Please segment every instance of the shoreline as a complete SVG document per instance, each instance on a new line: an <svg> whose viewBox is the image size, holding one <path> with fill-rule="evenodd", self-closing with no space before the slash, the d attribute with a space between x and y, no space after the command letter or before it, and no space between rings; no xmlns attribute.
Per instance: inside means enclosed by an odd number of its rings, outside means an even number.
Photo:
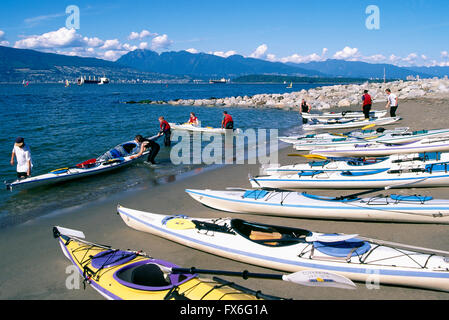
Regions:
<svg viewBox="0 0 449 320"><path fill-rule="evenodd" d="M154 257L170 261L180 266L241 271L247 269L253 272L268 272L268 269L245 264L198 251L167 240L128 228L116 213L117 204L135 209L166 214L184 214L195 217L238 217L250 221L303 228L314 231L329 232L356 233L368 237L443 250L447 250L447 240L449 233L446 225L430 225L418 224L340 221L275 217L223 212L204 207L184 192L186 188L207 189L224 189L228 187L250 188L247 174L258 175L260 166L256 164L233 164L223 166L168 183L153 187L130 191L63 212L46 215L22 224L3 229L0 235L0 248L7 258L0 261L0 299L58 299L103 300L101 296L89 286L84 290L81 282L79 290L69 290L64 286L68 275L64 272L71 263L64 257L57 243L53 238L51 228L55 225L82 230L88 240L109 245L115 248L142 250ZM241 285L270 294L293 299L344 300L416 300L449 299L449 293L420 289L381 285L379 290L366 288L364 283L357 283L357 290L348 290L304 287L293 284L266 280L227 278ZM393 126L408 126L413 130L447 127L445 120L449 115L449 108L441 108L447 105L445 99L436 104L422 99L401 103L397 113L405 119ZM449 188L430 188L426 189L396 189L395 192L432 195L436 198L447 198ZM279 160L282 165L302 161L297 157L286 156L293 151L289 146L279 149ZM307 190L308 192L324 195L349 194L353 190ZM384 108L384 104L377 103L372 109Z"/></svg>

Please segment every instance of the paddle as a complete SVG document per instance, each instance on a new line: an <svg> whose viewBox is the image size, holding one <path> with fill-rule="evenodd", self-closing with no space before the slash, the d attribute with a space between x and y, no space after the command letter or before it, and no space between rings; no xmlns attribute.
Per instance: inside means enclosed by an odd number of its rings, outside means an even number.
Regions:
<svg viewBox="0 0 449 320"><path fill-rule="evenodd" d="M244 279L252 278L265 279L280 280L294 283L305 286L326 287L331 287L347 289L356 289L356 285L349 279L343 276L328 272L311 270L299 271L294 273L288 274L255 273L250 272L246 270L242 272L236 271L219 270L197 269L195 267L189 268L180 268L174 267L172 268L158 265L164 273L171 274L206 274L242 277Z"/></svg>
<svg viewBox="0 0 449 320"><path fill-rule="evenodd" d="M321 159L326 160L327 158L323 156L311 154L301 155L303 154L288 154L288 156L296 156L303 157L309 159Z"/></svg>

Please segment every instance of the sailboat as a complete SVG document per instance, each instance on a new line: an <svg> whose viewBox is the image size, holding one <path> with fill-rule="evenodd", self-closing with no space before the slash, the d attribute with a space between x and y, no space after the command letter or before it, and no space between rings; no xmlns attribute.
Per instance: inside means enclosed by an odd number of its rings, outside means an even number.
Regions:
<svg viewBox="0 0 449 320"><path fill-rule="evenodd" d="M66 78L65 83L65 87L69 87L69 85L70 85L68 80Z"/></svg>
<svg viewBox="0 0 449 320"><path fill-rule="evenodd" d="M292 88L292 82L290 82L289 86L285 87L288 88Z"/></svg>
<svg viewBox="0 0 449 320"><path fill-rule="evenodd" d="M29 81L27 81L23 80L22 83L23 86L26 87L29 85Z"/></svg>

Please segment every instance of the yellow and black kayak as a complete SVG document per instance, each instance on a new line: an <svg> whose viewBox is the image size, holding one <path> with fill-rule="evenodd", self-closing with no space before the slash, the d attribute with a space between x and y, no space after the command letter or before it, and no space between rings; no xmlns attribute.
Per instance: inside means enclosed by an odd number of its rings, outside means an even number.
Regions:
<svg viewBox="0 0 449 320"><path fill-rule="evenodd" d="M237 285L232 282L216 277L209 279L199 278L197 274L183 273L179 274L166 272L179 267L171 262L152 258L142 252L114 249L107 246L89 242L84 240L84 234L79 231L58 227L53 227L53 235L58 241L64 254L76 267L83 277L84 281L106 298L113 300L235 300L282 299L272 296Z"/></svg>

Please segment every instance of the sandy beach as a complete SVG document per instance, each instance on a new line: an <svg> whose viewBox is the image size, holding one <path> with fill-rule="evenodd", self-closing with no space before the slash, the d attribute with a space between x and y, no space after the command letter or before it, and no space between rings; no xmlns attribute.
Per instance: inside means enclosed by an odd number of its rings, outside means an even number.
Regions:
<svg viewBox="0 0 449 320"><path fill-rule="evenodd" d="M110 245L115 248L142 250L154 257L171 261L180 266L241 271L246 269L256 272L269 272L270 270L233 261L191 249L176 243L128 228L116 213L116 207L118 203L131 208L166 214L184 214L195 217L214 217L233 216L252 221L303 228L314 231L329 232L354 233L369 237L442 250L449 250L449 230L447 225L386 223L353 222L303 219L230 214L204 207L185 193L185 188L198 188L223 189L227 187L250 187L247 177L249 172L254 175L259 174L259 165L228 165L213 170L209 170L156 187L145 187L98 201L47 215L17 226L6 228L0 231L0 250L3 254L0 264L0 299L104 299L90 287L68 290L65 284L67 276L65 269L71 264L63 255L52 235L52 227L56 225L82 230L88 240ZM449 300L449 293L428 290L380 285L379 289L368 289L364 283L357 283L357 290L350 290L304 287L293 284L271 280L247 280L232 278L236 283L267 293L297 300L318 299L380 300L384 299ZM412 130L448 128L449 110L446 99L400 100L398 113L404 120L386 127L396 127L409 126ZM449 188L399 190L400 193L431 195L436 198L449 198ZM294 150L290 147L279 150L280 164L300 162L302 158L286 156ZM331 195L352 192L348 191L317 190L316 194ZM380 110L386 105L382 102L374 104L373 109Z"/></svg>

